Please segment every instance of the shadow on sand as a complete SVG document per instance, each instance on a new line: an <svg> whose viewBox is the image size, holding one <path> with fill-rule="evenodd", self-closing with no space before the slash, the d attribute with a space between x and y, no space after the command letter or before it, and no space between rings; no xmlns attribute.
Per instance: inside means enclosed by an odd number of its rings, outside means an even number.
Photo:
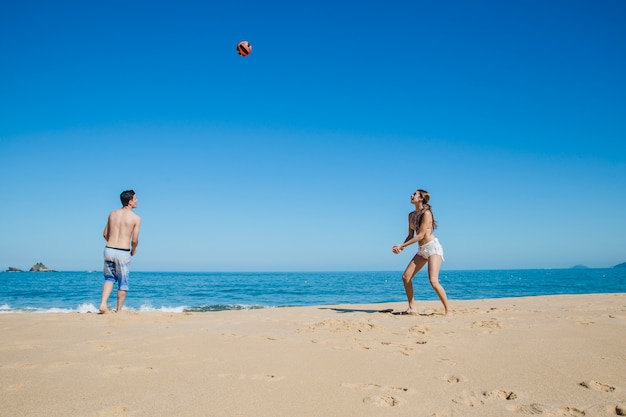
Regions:
<svg viewBox="0 0 626 417"><path fill-rule="evenodd" d="M371 309L345 308L320 307L321 310L332 310L338 313L366 313L370 314L375 313L380 313L396 315L401 316L432 316L436 314L432 313L407 313L403 311L395 311L392 308L379 310Z"/></svg>

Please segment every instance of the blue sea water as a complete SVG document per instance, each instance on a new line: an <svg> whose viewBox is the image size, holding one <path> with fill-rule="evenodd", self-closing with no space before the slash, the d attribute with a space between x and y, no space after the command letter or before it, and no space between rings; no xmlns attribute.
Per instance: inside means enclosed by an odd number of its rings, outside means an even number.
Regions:
<svg viewBox="0 0 626 417"><path fill-rule="evenodd" d="M130 278L130 287L124 308L139 311L162 311L175 312L262 308L292 306L346 304L368 304L406 301L399 271L353 272L207 273L133 272ZM613 293L626 292L626 268L604 269L566 269L441 271L440 280L451 300L458 300L568 294ZM0 313L19 312L96 312L100 299L103 280L102 272L0 272ZM414 279L415 295L417 300L437 300L436 295L430 286L425 271L421 271ZM109 300L109 308L115 308L116 287Z"/></svg>

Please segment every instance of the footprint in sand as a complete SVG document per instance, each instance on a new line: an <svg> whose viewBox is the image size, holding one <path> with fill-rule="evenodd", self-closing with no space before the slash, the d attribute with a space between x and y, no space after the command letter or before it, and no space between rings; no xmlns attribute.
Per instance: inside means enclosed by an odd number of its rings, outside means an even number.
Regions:
<svg viewBox="0 0 626 417"><path fill-rule="evenodd" d="M400 405L400 400L394 397L388 396L375 396L373 397L367 397L363 399L364 403L371 405L383 407L394 407Z"/></svg>
<svg viewBox="0 0 626 417"><path fill-rule="evenodd" d="M236 375L224 373L222 374L213 375L219 378L226 378L244 380L267 381L279 381L284 379L284 376L277 376L270 374L254 374L250 375L246 374Z"/></svg>
<svg viewBox="0 0 626 417"><path fill-rule="evenodd" d="M375 389L383 391L392 393L399 392L407 392L410 390L407 388L399 387L383 386L376 384L356 384L342 383L341 386L345 388L357 389L366 390L371 390Z"/></svg>
<svg viewBox="0 0 626 417"><path fill-rule="evenodd" d="M518 398L517 394L511 391L501 390L492 390L494 391L483 392L483 396L486 398L493 399L510 400L514 400Z"/></svg>
<svg viewBox="0 0 626 417"><path fill-rule="evenodd" d="M484 404L484 401L477 395L471 392L463 392L463 394L455 399L451 400L455 403L463 405L470 407L476 407Z"/></svg>
<svg viewBox="0 0 626 417"><path fill-rule="evenodd" d="M409 388L387 386L383 386L378 384L354 384L344 383L340 385L345 388L358 389L366 391L376 390L380 391L384 394L390 394L405 393L409 392ZM363 402L370 405L385 407L394 407L400 405L401 401L400 399L391 395L381 395L379 396L370 396L363 398Z"/></svg>
<svg viewBox="0 0 626 417"><path fill-rule="evenodd" d="M315 344L326 345L330 344L331 342L328 340L313 339L312 338L311 343Z"/></svg>
<svg viewBox="0 0 626 417"><path fill-rule="evenodd" d="M468 379L462 376L451 375L447 375L443 377L443 380L451 384L454 384L466 381Z"/></svg>
<svg viewBox="0 0 626 417"><path fill-rule="evenodd" d="M491 319L493 320L474 322L472 323L471 328L477 328L496 329L501 329L502 327L501 323L499 321L495 320Z"/></svg>
<svg viewBox="0 0 626 417"><path fill-rule="evenodd" d="M413 334L426 335L430 330L428 327L424 326L414 326L408 329L409 334Z"/></svg>
<svg viewBox="0 0 626 417"><path fill-rule="evenodd" d="M486 313L499 312L505 312L510 310L508 308L504 308L492 307L485 311Z"/></svg>
<svg viewBox="0 0 626 417"><path fill-rule="evenodd" d="M374 325L363 321L359 321L337 320L333 319L331 320L327 320L310 325L307 329L299 329L298 332L315 332L319 330L326 330L335 333L360 333L373 330L378 327Z"/></svg>
<svg viewBox="0 0 626 417"><path fill-rule="evenodd" d="M579 385L586 388L597 391L606 392L611 392L615 391L615 387L595 381L591 380L592 381L585 381L580 383Z"/></svg>
<svg viewBox="0 0 626 417"><path fill-rule="evenodd" d="M391 342L386 342L384 341L379 343L382 346L390 348L388 349L393 349L394 353L406 356L408 356L416 351L416 347L401 343L399 344ZM428 343L425 341L418 340L410 343L419 345Z"/></svg>
<svg viewBox="0 0 626 417"><path fill-rule="evenodd" d="M558 407L548 406L541 404L536 403L532 404L518 405L507 407L507 410L518 413L534 415L544 415L547 417L583 417L587 415L585 412L575 408L567 407Z"/></svg>
<svg viewBox="0 0 626 417"><path fill-rule="evenodd" d="M472 392L464 391L462 395L456 399L453 400L454 403L465 405L469 407L474 407L484 405L486 401L495 400L514 400L518 398L516 394L512 391L500 390L494 390L490 391L485 391L479 394Z"/></svg>

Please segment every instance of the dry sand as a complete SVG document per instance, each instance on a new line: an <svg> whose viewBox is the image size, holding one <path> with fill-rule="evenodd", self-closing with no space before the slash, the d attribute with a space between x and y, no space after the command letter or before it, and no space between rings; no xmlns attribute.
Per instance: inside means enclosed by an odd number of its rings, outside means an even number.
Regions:
<svg viewBox="0 0 626 417"><path fill-rule="evenodd" d="M315 416L501 417L506 416L603 416L626 415L626 293L460 301L454 301L455 318L444 318L438 302L421 302L422 314L413 317L378 312L387 308L404 309L404 303L307 307L180 314L123 312L118 314L0 314L0 417L73 417L248 416L252 417Z"/></svg>

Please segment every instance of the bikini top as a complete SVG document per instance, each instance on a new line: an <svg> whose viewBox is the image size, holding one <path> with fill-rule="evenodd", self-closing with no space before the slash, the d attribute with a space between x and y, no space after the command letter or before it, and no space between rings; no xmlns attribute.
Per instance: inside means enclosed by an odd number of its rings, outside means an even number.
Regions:
<svg viewBox="0 0 626 417"><path fill-rule="evenodd" d="M432 211L430 206L425 206L418 212L413 212L411 217L410 228L416 231L419 229L423 216L426 211L431 211L431 215L432 215ZM435 227L436 227L434 221L434 214L433 216L433 231Z"/></svg>

